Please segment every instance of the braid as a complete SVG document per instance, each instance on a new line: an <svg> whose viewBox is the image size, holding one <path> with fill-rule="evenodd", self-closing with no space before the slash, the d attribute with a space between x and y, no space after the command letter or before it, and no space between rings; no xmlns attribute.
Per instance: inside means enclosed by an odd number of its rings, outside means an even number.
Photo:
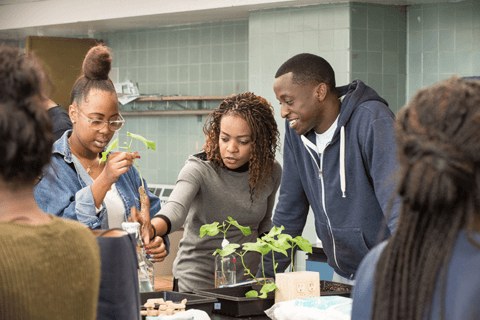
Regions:
<svg viewBox="0 0 480 320"><path fill-rule="evenodd" d="M463 81L455 76L445 81L420 91L414 97L409 106L403 108L397 117L396 128L399 158L402 168L398 191L402 199L401 212L396 231L386 245L378 261L375 279L372 319L430 319L431 315L432 301L438 279L440 279L440 318L445 319L444 307L446 271L458 233L463 229L467 228L467 236L472 244L480 249L480 244L474 241L470 235L472 223L479 204L480 171L477 165L480 161L480 83L471 81Z"/></svg>
<svg viewBox="0 0 480 320"><path fill-rule="evenodd" d="M279 134L276 122L274 118L273 108L267 100L250 92L245 92L226 99L208 117L204 127L204 132L206 136L206 142L203 149L206 150L207 158L212 161L216 168L225 167L220 155L219 145L220 127L221 117L227 114L232 114L243 118L248 124L252 133L252 152L249 164L249 177L250 193L252 201L256 192L261 190L266 187L273 172L273 168L276 150L279 143Z"/></svg>

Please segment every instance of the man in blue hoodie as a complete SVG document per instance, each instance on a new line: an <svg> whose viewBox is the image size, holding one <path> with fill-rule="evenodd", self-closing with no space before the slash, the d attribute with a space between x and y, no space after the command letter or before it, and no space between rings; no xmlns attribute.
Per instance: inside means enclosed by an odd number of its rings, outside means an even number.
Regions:
<svg viewBox="0 0 480 320"><path fill-rule="evenodd" d="M286 119L283 172L279 198L273 219L273 225L279 227L283 225L286 233L294 237L302 234L310 207L314 213L316 233L322 244L330 266L334 269L333 281L351 283L361 260L376 243L389 237L395 229L398 216L398 198L393 198L396 186L395 176L398 166L394 133L394 116L387 103L372 89L357 79L348 85L336 88L334 71L328 62L319 56L308 54L299 54L286 61L278 70L275 76L274 91L281 105L281 116ZM275 263L279 262L276 271L282 272L289 264L289 258L281 254L275 254ZM265 257L266 276L273 277L272 256Z"/></svg>

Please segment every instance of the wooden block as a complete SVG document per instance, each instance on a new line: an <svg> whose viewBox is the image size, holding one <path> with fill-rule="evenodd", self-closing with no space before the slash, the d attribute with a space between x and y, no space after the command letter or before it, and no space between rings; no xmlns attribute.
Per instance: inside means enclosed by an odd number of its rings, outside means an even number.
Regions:
<svg viewBox="0 0 480 320"><path fill-rule="evenodd" d="M275 283L277 287L275 295L275 303L297 299L313 297L320 297L320 281L318 272L308 271L301 271L303 272L280 273L276 275Z"/></svg>

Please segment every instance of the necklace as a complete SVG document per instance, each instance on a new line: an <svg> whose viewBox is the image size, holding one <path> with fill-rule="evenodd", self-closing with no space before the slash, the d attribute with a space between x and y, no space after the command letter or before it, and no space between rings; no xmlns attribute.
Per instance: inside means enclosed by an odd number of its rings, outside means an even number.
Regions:
<svg viewBox="0 0 480 320"><path fill-rule="evenodd" d="M86 170L88 174L92 174L93 172L91 168L93 166L89 165L88 165L86 169ZM82 165L83 166L84 166L82 162L76 153L71 150L72 154L75 155L75 156L79 161ZM99 158L99 156L97 153L97 157L95 161L98 162Z"/></svg>

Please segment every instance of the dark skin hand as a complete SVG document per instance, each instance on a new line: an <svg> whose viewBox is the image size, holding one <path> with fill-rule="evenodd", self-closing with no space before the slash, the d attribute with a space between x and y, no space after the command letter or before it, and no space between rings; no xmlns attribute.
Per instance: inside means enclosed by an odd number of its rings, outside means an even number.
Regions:
<svg viewBox="0 0 480 320"><path fill-rule="evenodd" d="M151 221L149 217L144 217L138 209L132 206L131 210L131 214L128 220L130 222L139 222L141 226L141 235L145 245L146 251L150 256L153 262L163 262L167 254L166 247L163 240L161 236L157 235L152 239L154 235L153 229L151 226ZM149 212L150 204L147 196L148 211L147 209L146 212Z"/></svg>

